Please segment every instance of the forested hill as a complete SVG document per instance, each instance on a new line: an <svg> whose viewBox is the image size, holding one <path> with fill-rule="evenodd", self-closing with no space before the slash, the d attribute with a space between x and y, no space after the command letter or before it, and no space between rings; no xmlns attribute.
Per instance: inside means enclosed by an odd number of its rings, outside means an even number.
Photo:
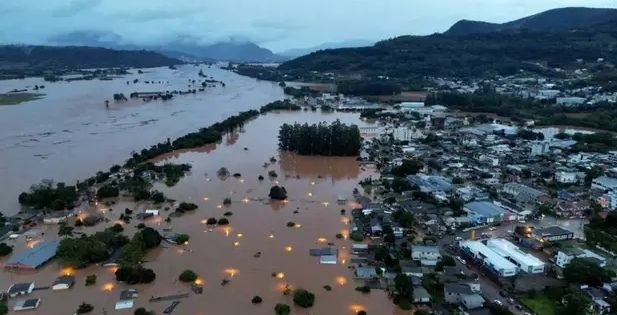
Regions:
<svg viewBox="0 0 617 315"><path fill-rule="evenodd" d="M516 20L504 23L492 23L480 21L476 21L462 20L454 24L445 34L452 35L467 35L477 33L484 33L504 31L519 31L523 30L534 31L557 31L583 27L587 27L608 22L612 20L617 20L617 9L590 8L576 7L569 7L550 10Z"/></svg>
<svg viewBox="0 0 617 315"><path fill-rule="evenodd" d="M147 67L168 66L183 63L180 61L155 52L142 50L116 50L96 47L74 46L29 46L7 45L5 46L0 46L0 70L9 70L28 69L29 71L67 69L118 67Z"/></svg>
<svg viewBox="0 0 617 315"><path fill-rule="evenodd" d="M458 35L437 34L426 36L404 36L380 42L371 47L326 50L313 53L282 64L278 69L284 74L300 75L311 71L332 72L343 74L385 75L396 78L405 78L411 76L480 76L486 73L512 74L521 69L542 72L558 67L574 66L579 58L589 62L602 58L613 63L617 62L617 20L584 29L549 32L498 32L458 36Z"/></svg>

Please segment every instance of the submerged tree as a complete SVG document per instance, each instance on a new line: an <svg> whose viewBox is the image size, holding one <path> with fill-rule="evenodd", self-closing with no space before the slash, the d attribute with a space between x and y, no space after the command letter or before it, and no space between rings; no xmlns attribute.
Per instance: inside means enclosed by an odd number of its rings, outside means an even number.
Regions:
<svg viewBox="0 0 617 315"><path fill-rule="evenodd" d="M322 123L310 125L306 124L283 124L279 131L279 149L286 151L291 151L303 155L349 156L354 156L359 154L361 147L361 138L358 126L354 125L346 125L337 120L330 124Z"/></svg>

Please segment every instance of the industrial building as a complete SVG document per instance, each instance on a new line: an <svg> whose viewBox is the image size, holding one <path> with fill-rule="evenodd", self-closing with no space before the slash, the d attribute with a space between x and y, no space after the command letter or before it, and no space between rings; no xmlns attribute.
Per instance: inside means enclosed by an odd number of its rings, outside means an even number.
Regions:
<svg viewBox="0 0 617 315"><path fill-rule="evenodd" d="M520 270L527 273L543 273L545 268L545 263L536 257L528 253L523 252L519 247L504 239L491 239L487 241L487 247L491 249L502 257L507 259L517 265Z"/></svg>
<svg viewBox="0 0 617 315"><path fill-rule="evenodd" d="M33 270L37 269L50 260L55 257L59 242L56 240L43 242L31 249L26 250L15 255L5 263L4 268L8 270Z"/></svg>
<svg viewBox="0 0 617 315"><path fill-rule="evenodd" d="M516 265L500 255L480 241L469 240L461 242L460 246L466 254L477 260L481 261L484 266L501 277L510 277L516 275L518 269Z"/></svg>
<svg viewBox="0 0 617 315"><path fill-rule="evenodd" d="M468 215L471 221L481 224L499 222L503 220L504 213L504 209L493 203L488 201L476 201L465 204L463 209Z"/></svg>

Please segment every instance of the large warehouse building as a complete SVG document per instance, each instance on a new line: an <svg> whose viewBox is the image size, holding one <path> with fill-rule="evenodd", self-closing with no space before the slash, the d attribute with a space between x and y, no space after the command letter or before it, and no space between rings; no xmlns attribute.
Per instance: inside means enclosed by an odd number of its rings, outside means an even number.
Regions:
<svg viewBox="0 0 617 315"><path fill-rule="evenodd" d="M487 247L491 249L501 256L516 264L521 271L528 273L543 273L545 268L545 263L536 257L528 253L523 252L518 246L504 239L498 239L491 239L487 241Z"/></svg>
<svg viewBox="0 0 617 315"><path fill-rule="evenodd" d="M486 267L494 272L501 277L510 277L516 275L517 271L517 266L488 247L480 241L468 240L470 241L464 241L460 243L460 247L469 255L482 262Z"/></svg>

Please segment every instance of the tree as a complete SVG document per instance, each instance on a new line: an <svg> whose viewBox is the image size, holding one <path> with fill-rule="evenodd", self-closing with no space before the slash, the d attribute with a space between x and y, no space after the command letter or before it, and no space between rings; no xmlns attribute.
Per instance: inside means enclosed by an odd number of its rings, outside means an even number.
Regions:
<svg viewBox="0 0 617 315"><path fill-rule="evenodd" d="M270 188L269 196L271 199L278 200L283 200L287 199L287 192L285 188L277 185Z"/></svg>
<svg viewBox="0 0 617 315"><path fill-rule="evenodd" d="M314 294L306 290L302 289L298 289L294 291L293 300L295 304L304 308L308 308L313 306L315 298Z"/></svg>
<svg viewBox="0 0 617 315"><path fill-rule="evenodd" d="M156 275L152 269L148 269L140 265L133 267L121 267L115 272L116 280L130 284L149 283L155 280Z"/></svg>
<svg viewBox="0 0 617 315"><path fill-rule="evenodd" d="M120 196L119 195L119 190L117 186L110 184L106 184L98 189L97 192L97 198L100 199L116 197Z"/></svg>
<svg viewBox="0 0 617 315"><path fill-rule="evenodd" d="M358 242L362 242L364 240L364 236L361 232L357 231L353 231L350 236L350 238L354 241Z"/></svg>
<svg viewBox="0 0 617 315"><path fill-rule="evenodd" d="M394 281L396 291L401 301L404 300L408 302L412 300L413 296L413 288L411 284L411 279L404 274L400 273L395 276Z"/></svg>
<svg viewBox="0 0 617 315"><path fill-rule="evenodd" d="M576 292L571 293L567 294L563 297L564 302L564 306L561 310L560 314L565 315L575 315L586 314L590 304L589 300L585 296L580 293Z"/></svg>
<svg viewBox="0 0 617 315"><path fill-rule="evenodd" d="M437 263L436 267L435 268L436 271L443 271L445 266L456 266L456 262L454 258L453 257L448 255L445 255L441 257L441 258Z"/></svg>
<svg viewBox="0 0 617 315"><path fill-rule="evenodd" d="M82 268L94 263L100 262L106 260L109 256L109 255L106 245L102 242L91 236L87 237L75 238L66 238L61 240L56 254L62 264L76 267L77 268Z"/></svg>
<svg viewBox="0 0 617 315"><path fill-rule="evenodd" d="M262 303L263 299L259 296L255 296L251 299L251 303L254 304L258 304Z"/></svg>
<svg viewBox="0 0 617 315"><path fill-rule="evenodd" d="M142 239L146 249L150 249L159 246L162 240L162 237L159 232L154 229L150 227L147 227L143 229L138 233L141 233L141 239Z"/></svg>
<svg viewBox="0 0 617 315"><path fill-rule="evenodd" d="M7 305L1 302L0 303L0 315L4 315L8 314L8 309Z"/></svg>
<svg viewBox="0 0 617 315"><path fill-rule="evenodd" d="M212 217L211 217L207 219L206 224L209 225L216 225L217 223L217 219Z"/></svg>
<svg viewBox="0 0 617 315"><path fill-rule="evenodd" d="M404 178L396 176L393 180L390 186L393 191L397 193L400 193L404 191L411 190L412 187L410 183Z"/></svg>
<svg viewBox="0 0 617 315"><path fill-rule="evenodd" d="M392 169L391 173L397 176L401 177L405 177L409 175L414 175L418 173L424 166L424 164L420 160L413 158L415 159L407 159L403 160L401 165Z"/></svg>
<svg viewBox="0 0 617 315"><path fill-rule="evenodd" d="M289 315L291 312L289 305L280 303L277 303L274 308L275 312L276 315Z"/></svg>
<svg viewBox="0 0 617 315"><path fill-rule="evenodd" d="M191 270L186 270L182 272L179 277L179 280L183 282L194 282L197 278L197 274Z"/></svg>
<svg viewBox="0 0 617 315"><path fill-rule="evenodd" d="M593 166L585 172L585 176L584 180L587 185L590 185L593 180L604 175L604 171L601 167L597 166Z"/></svg>
<svg viewBox="0 0 617 315"><path fill-rule="evenodd" d="M603 283L610 280L615 274L614 272L605 269L590 261L583 259L575 258L567 264L563 271L564 278L570 283L587 284L596 286L600 286Z"/></svg>
<svg viewBox="0 0 617 315"><path fill-rule="evenodd" d="M0 257L6 256L10 254L13 250L13 248L5 243L0 243Z"/></svg>
<svg viewBox="0 0 617 315"><path fill-rule="evenodd" d="M229 220L226 218L220 218L217 223L218 225L222 226L227 225L229 224Z"/></svg>

